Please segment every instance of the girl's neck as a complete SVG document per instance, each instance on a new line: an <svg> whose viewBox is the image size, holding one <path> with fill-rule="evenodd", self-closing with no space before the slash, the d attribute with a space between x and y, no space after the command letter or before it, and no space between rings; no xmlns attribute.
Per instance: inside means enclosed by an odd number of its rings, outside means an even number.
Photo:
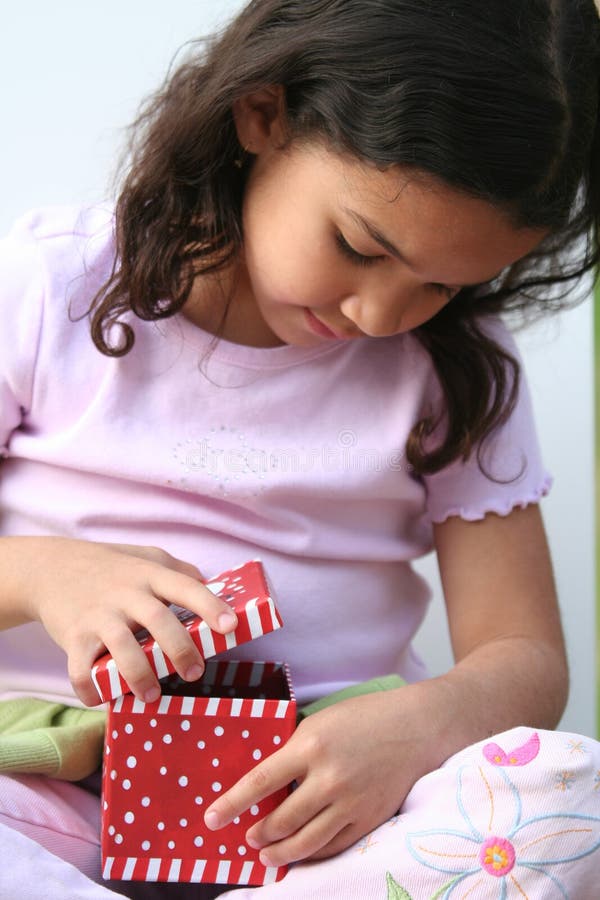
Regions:
<svg viewBox="0 0 600 900"><path fill-rule="evenodd" d="M204 331L236 344L259 348L269 348L282 346L283 342L273 333L260 314L248 281L245 267L240 263L213 275L198 276L195 280L191 293L182 310L185 318Z"/></svg>

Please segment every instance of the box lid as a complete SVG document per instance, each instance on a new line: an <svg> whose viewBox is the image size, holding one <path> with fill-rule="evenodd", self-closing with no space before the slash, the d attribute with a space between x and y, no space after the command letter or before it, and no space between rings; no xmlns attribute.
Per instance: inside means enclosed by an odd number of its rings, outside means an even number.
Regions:
<svg viewBox="0 0 600 900"><path fill-rule="evenodd" d="M243 565L227 571L205 582L207 588L231 605L238 618L238 625L234 632L224 635L211 630L205 621L189 610L174 606L173 610L188 632L205 659L278 629L283 624L273 599L261 561L253 560ZM130 691L129 686L118 670L112 655L107 653L96 661L91 672L93 681L102 700L106 702ZM135 635L158 679L176 671L170 660L163 652L156 641L145 629Z"/></svg>

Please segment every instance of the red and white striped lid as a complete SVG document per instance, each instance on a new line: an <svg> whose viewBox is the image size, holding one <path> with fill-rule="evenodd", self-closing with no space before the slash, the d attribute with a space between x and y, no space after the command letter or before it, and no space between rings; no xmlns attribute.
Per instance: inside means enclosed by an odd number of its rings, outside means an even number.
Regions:
<svg viewBox="0 0 600 900"><path fill-rule="evenodd" d="M274 601L260 560L253 560L243 565L227 571L205 583L207 588L231 605L238 618L238 625L234 632L224 635L211 631L206 622L193 612L176 607L174 612L188 631L193 641L206 659L282 627L282 621ZM90 674L102 701L108 701L130 692L129 686L118 670L112 655L107 653L96 661ZM175 671L173 664L163 652L156 641L146 630L138 632L136 636L153 670L159 679Z"/></svg>

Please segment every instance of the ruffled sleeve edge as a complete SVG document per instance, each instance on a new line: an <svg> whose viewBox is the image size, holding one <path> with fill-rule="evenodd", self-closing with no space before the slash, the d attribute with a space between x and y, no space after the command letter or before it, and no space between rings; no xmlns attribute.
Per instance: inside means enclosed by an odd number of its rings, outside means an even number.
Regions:
<svg viewBox="0 0 600 900"><path fill-rule="evenodd" d="M481 503L478 509L467 508L462 506L454 506L442 512L430 516L431 523L442 524L449 518L456 516L466 521L482 521L488 513L493 513L504 517L510 514L515 508L524 508L530 505L538 503L541 499L549 493L553 482L553 476L546 472L541 483L536 489L530 489L525 496L506 498L501 501L497 498L491 498Z"/></svg>

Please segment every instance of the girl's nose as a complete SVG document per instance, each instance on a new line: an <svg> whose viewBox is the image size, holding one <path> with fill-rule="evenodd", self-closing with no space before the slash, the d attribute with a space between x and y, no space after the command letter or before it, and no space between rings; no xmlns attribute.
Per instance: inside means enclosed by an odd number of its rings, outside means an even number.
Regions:
<svg viewBox="0 0 600 900"><path fill-rule="evenodd" d="M384 297L351 295L341 302L340 307L342 314L356 325L363 334L373 337L386 337L398 333L401 329L402 313L403 305L398 297Z"/></svg>

